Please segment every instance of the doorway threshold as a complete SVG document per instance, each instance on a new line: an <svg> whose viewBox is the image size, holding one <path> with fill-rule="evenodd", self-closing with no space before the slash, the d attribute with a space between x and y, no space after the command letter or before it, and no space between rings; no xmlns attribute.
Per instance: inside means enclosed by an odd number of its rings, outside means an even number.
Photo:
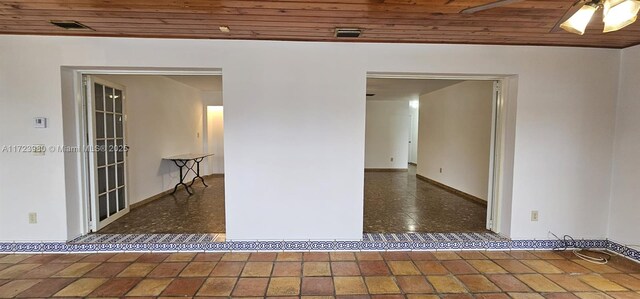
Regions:
<svg viewBox="0 0 640 299"><path fill-rule="evenodd" d="M216 233L206 234L105 234L93 233L81 236L68 242L68 244L194 244L220 242L225 242L226 238L225 234Z"/></svg>

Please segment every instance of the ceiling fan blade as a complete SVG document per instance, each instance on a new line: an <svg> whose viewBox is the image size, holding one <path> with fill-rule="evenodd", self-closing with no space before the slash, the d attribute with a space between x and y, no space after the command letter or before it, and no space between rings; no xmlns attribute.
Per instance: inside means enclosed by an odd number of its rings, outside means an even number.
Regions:
<svg viewBox="0 0 640 299"><path fill-rule="evenodd" d="M560 25L563 23L579 10L585 2L584 0L577 0L565 13L558 21L550 31L550 33L552 33L557 32L561 30Z"/></svg>
<svg viewBox="0 0 640 299"><path fill-rule="evenodd" d="M461 11L460 12L460 13L469 14L490 9L499 7L513 3L521 2L525 0L499 0L493 2L477 6L467 8Z"/></svg>

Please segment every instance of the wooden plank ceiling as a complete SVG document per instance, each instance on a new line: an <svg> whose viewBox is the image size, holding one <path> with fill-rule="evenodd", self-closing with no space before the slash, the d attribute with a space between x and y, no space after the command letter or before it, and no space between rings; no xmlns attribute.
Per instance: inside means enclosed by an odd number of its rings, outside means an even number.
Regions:
<svg viewBox="0 0 640 299"><path fill-rule="evenodd" d="M640 43L640 21L617 32L603 34L601 15L595 15L586 34L581 36L563 32L550 32L556 23L573 4L575 0L528 0L472 14L459 14L462 9L491 2L493 0L334 0L314 1L292 0L97 0L0 0L0 34L24 34L172 38L276 40L378 42L441 43L575 46L622 48ZM75 20L90 27L96 31L72 31L59 28L49 23L50 20ZM335 27L359 28L364 31L360 38L334 38ZM220 31L218 26L228 26L232 31L225 33Z"/></svg>

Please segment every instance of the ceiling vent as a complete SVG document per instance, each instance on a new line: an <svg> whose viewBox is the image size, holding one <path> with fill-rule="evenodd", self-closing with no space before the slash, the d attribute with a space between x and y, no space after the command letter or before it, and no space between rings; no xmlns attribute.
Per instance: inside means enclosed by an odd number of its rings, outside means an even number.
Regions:
<svg viewBox="0 0 640 299"><path fill-rule="evenodd" d="M82 30L93 31L93 29L87 26L76 21L71 21L65 20L59 21L61 20L53 20L49 22L54 25L62 28L68 30Z"/></svg>
<svg viewBox="0 0 640 299"><path fill-rule="evenodd" d="M352 29L344 28L336 28L335 32L335 36L339 38L356 38L360 36L361 32L361 30L356 28L350 28Z"/></svg>

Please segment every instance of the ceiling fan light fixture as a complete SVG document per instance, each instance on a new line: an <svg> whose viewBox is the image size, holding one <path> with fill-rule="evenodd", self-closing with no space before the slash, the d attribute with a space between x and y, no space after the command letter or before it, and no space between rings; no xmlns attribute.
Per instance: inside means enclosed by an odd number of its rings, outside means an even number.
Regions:
<svg viewBox="0 0 640 299"><path fill-rule="evenodd" d="M640 1L632 0L605 0L603 5L604 9L603 17L604 25L605 23L603 32L610 32L619 30L635 22L639 11L640 11Z"/></svg>
<svg viewBox="0 0 640 299"><path fill-rule="evenodd" d="M560 29L561 28L568 32L583 35L589 22L598 8L598 6L590 3L584 5L574 14L568 19L560 25Z"/></svg>

